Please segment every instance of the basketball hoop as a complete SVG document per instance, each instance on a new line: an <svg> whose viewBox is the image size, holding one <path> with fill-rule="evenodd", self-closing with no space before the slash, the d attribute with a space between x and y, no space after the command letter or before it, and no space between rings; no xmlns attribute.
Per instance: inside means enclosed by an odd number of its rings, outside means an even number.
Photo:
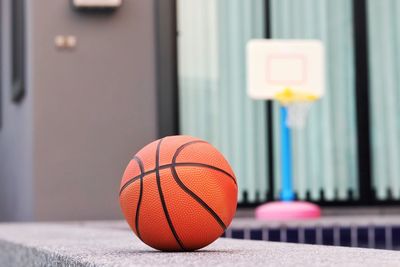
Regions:
<svg viewBox="0 0 400 267"><path fill-rule="evenodd" d="M315 95L298 91L293 90L289 88L287 88L282 91L276 94L275 99L279 101L281 105L285 106L287 109L287 117L285 122L288 128L296 128L300 129L304 128L308 114L314 101L318 99Z"/></svg>
<svg viewBox="0 0 400 267"><path fill-rule="evenodd" d="M323 96L325 88L325 75L324 46L320 40L270 40L256 39L249 42L247 48L248 76L248 92L251 97L255 99L264 99L277 100L285 110L285 114L282 118L285 125L290 128L304 128L307 117L313 102Z"/></svg>
<svg viewBox="0 0 400 267"><path fill-rule="evenodd" d="M321 40L278 40L256 39L249 41L247 48L247 70L248 84L247 88L249 96L254 99L273 100L280 102L279 132L280 136L281 180L280 202L274 202L265 204L256 210L256 218L261 219L267 219L277 220L315 218L319 217L321 213L319 207L310 203L303 203L295 200L292 172L293 166L292 161L291 128L300 128L304 127L309 112L314 101L323 96L325 89L325 65L324 46Z"/></svg>

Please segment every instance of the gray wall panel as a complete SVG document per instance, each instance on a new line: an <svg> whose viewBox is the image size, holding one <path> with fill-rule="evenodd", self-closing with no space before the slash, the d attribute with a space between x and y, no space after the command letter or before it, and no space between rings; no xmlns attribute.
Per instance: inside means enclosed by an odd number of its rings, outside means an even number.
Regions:
<svg viewBox="0 0 400 267"><path fill-rule="evenodd" d="M0 130L0 220L30 220L33 218L32 201L32 188L33 178L31 170L32 168L32 123L31 119L32 109L32 94L27 94L22 105L17 105L11 102L11 71L10 67L11 55L11 44L10 40L11 34L11 0L2 0L3 7L1 25L3 33L2 44L3 53L2 64L4 66L2 76L2 106L3 116L2 127Z"/></svg>
<svg viewBox="0 0 400 267"><path fill-rule="evenodd" d="M121 217L118 201L119 182L126 164L139 148L157 137L154 25L154 4L152 0L125 0L122 7L115 12L107 14L78 12L72 9L69 1L36 0L28 2L27 33L28 65L27 95L20 107L9 103L10 95L4 95L3 101L7 110L4 115L4 129L0 131L0 191L0 220L20 219L49 220L99 219L111 219ZM55 47L54 38L58 35L76 35L78 42L74 50L60 50ZM24 196L17 195L21 183L26 183ZM19 201L31 205L23 210Z"/></svg>
<svg viewBox="0 0 400 267"><path fill-rule="evenodd" d="M156 137L155 109L153 1L125 1L123 5L117 12L110 14L97 14L79 13L70 9L68 1L56 1L42 0L32 5L33 17L33 89L35 93L34 115L35 129L34 135L35 175L37 179L35 188L36 204L35 211L38 219L95 219L115 218L121 214L118 205L118 189L121 176L126 164L139 148ZM61 51L54 48L53 38L59 34L72 34L77 36L78 42L76 49L69 51Z"/></svg>

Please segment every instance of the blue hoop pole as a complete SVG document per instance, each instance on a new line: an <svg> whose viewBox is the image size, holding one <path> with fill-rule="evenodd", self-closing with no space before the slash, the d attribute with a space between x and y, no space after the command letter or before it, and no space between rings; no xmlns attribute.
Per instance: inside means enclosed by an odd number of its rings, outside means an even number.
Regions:
<svg viewBox="0 0 400 267"><path fill-rule="evenodd" d="M292 183L292 166L291 147L291 143L290 128L286 125L287 115L287 109L285 106L281 106L280 111L281 116L280 121L281 127L281 162L282 184L282 191L280 197L282 201L290 201L294 200L294 195Z"/></svg>

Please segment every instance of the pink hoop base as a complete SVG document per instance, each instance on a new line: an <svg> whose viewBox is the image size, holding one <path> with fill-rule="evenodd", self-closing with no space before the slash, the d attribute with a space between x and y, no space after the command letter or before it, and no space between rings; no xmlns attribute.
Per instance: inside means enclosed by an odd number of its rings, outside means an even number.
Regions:
<svg viewBox="0 0 400 267"><path fill-rule="evenodd" d="M256 208L255 213L256 219L265 220L272 220L276 221L285 220L300 220L315 219L321 217L321 209L316 205L308 202L300 201L276 201L264 204Z"/></svg>

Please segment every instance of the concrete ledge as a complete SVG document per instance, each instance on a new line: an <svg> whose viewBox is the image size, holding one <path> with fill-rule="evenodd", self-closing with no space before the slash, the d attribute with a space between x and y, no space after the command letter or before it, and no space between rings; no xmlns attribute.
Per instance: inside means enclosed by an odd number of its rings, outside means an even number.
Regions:
<svg viewBox="0 0 400 267"><path fill-rule="evenodd" d="M143 244L127 229L125 224L120 222L95 222L91 223L30 224L0 224L0 266L153 266L157 265L170 266L293 266L398 266L400 261L400 253L392 251L310 245L305 245L256 241L235 240L222 238L201 251L192 253L166 253L155 251Z"/></svg>

